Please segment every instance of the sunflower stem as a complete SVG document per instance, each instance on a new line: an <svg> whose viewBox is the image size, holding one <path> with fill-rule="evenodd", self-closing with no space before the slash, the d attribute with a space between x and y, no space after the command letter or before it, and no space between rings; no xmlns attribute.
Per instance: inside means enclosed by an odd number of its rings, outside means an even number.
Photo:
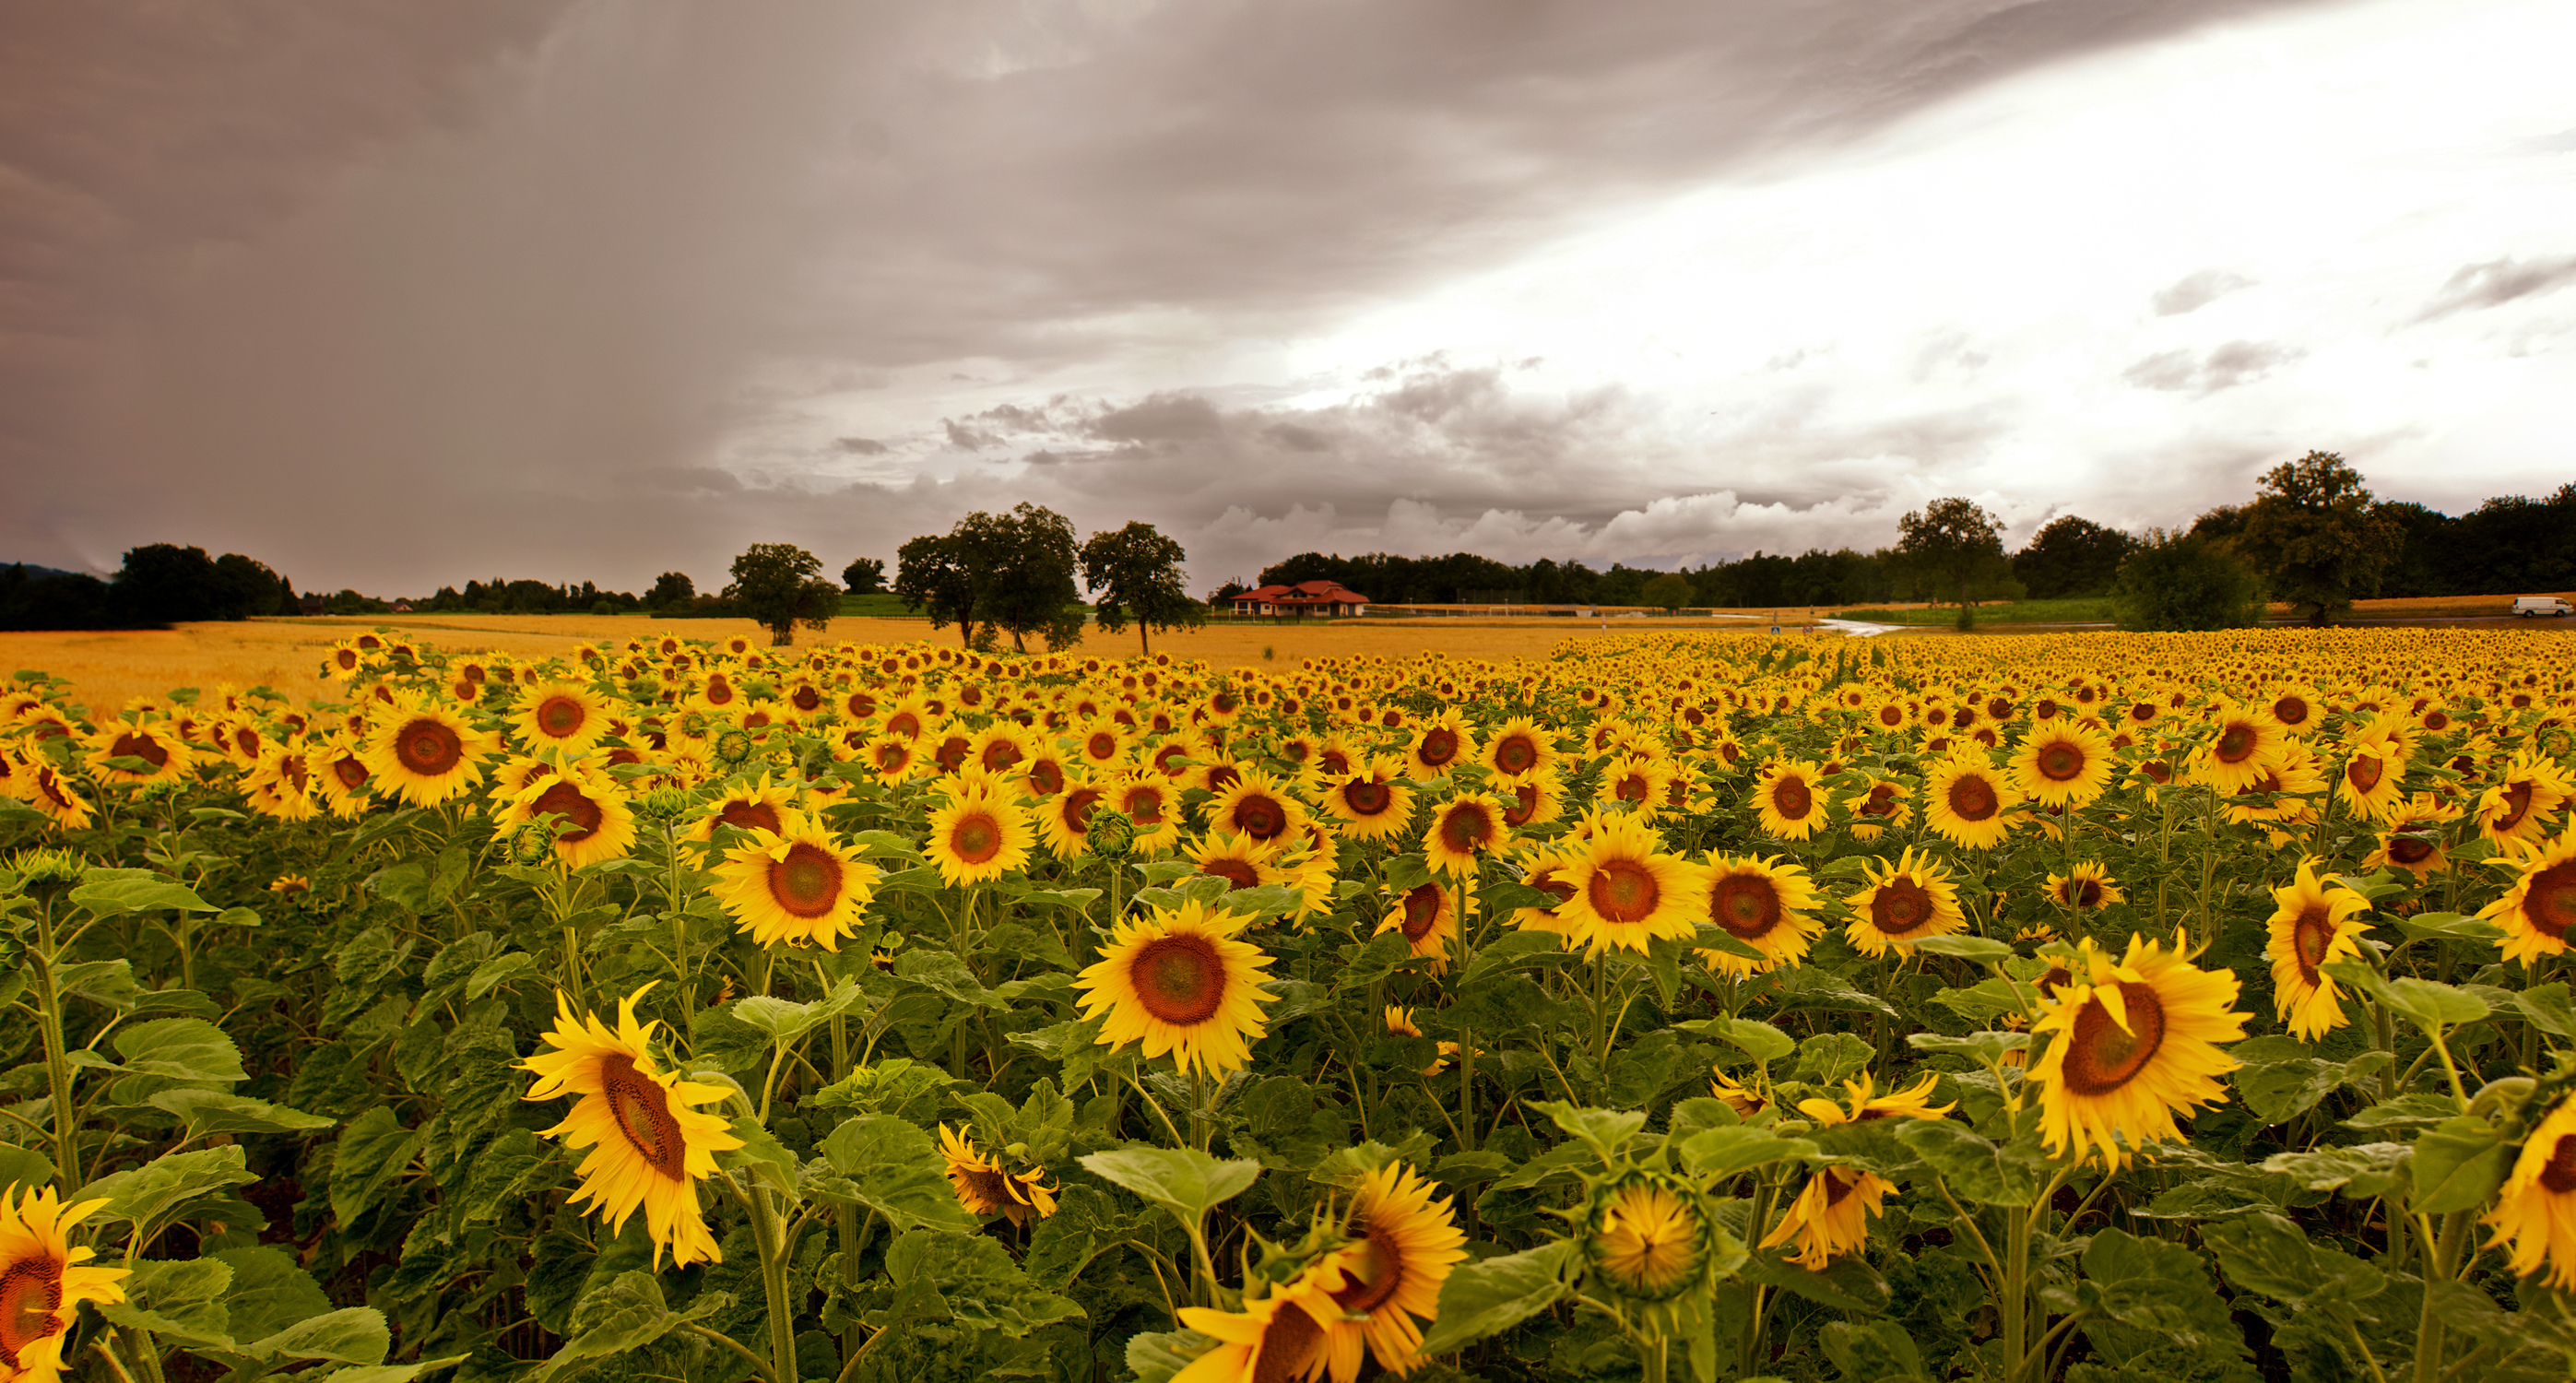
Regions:
<svg viewBox="0 0 2576 1383"><path fill-rule="evenodd" d="M2010 1214L2007 1219L2007 1243L2003 1264L2004 1288L2001 1301L2004 1335L2004 1358L2010 1365L2009 1379L2017 1381L2026 1375L2028 1362L2026 1342L2028 1321L2026 1280L2031 1228L2030 1216Z"/></svg>
<svg viewBox="0 0 2576 1383"><path fill-rule="evenodd" d="M38 945L28 952L36 974L36 993L46 1071L57 1175L67 1193L83 1184L78 1160L76 1111L71 1099L71 1071L67 1060L60 995L52 966L57 957L51 924L52 902L49 897L40 916Z"/></svg>

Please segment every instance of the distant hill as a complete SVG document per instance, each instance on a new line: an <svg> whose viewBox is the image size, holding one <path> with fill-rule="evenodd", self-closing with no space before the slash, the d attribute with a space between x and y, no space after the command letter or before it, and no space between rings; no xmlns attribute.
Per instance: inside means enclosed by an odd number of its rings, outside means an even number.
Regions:
<svg viewBox="0 0 2576 1383"><path fill-rule="evenodd" d="M65 570L53 568L31 563L20 563L0 562L0 569L14 565L22 567L25 575L30 580L48 576L63 576L76 574Z"/></svg>

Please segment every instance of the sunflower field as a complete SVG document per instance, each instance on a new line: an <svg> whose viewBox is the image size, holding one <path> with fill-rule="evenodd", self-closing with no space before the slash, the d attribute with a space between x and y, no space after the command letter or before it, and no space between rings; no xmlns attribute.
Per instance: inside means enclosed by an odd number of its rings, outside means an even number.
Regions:
<svg viewBox="0 0 2576 1383"><path fill-rule="evenodd" d="M2576 1006L2565 952L2576 913L2576 645L2547 634L2411 630L1846 640L1650 634L1569 641L1546 660L1318 659L1285 671L899 645L780 649L655 637L541 662L363 635L332 650L330 701L218 686L87 711L42 673L18 672L0 706L0 1380L1108 1380L1611 1379L2371 1380L2455 1383L2576 1377Z"/></svg>

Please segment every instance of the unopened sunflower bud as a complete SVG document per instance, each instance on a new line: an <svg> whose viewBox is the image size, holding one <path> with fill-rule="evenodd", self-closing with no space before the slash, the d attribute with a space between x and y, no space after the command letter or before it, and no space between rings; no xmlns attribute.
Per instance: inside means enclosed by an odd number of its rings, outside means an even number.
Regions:
<svg viewBox="0 0 2576 1383"><path fill-rule="evenodd" d="M1136 834L1134 821L1123 812L1107 809L1095 809L1086 822L1085 841L1091 851L1110 861L1123 860L1132 851Z"/></svg>
<svg viewBox="0 0 2576 1383"><path fill-rule="evenodd" d="M751 736L742 729L730 729L716 736L713 746L714 757L728 767L736 766L750 757L754 746Z"/></svg>
<svg viewBox="0 0 2576 1383"><path fill-rule="evenodd" d="M66 849L25 849L11 859L7 868L28 885L70 883L80 878L84 870L83 862L77 854Z"/></svg>
<svg viewBox="0 0 2576 1383"><path fill-rule="evenodd" d="M514 861L524 865L538 864L546 860L553 851L554 832L550 826L542 822L535 822L520 828L511 835L509 848Z"/></svg>
<svg viewBox="0 0 2576 1383"><path fill-rule="evenodd" d="M667 785L652 788L638 800L638 808L641 814L653 821L671 821L688 814L697 802L696 795L685 789Z"/></svg>

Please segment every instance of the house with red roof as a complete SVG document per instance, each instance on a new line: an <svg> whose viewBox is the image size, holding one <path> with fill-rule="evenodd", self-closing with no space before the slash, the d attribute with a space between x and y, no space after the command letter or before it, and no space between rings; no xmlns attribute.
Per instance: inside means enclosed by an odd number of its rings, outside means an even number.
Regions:
<svg viewBox="0 0 2576 1383"><path fill-rule="evenodd" d="M1355 616L1367 613L1368 597L1350 590L1331 580L1312 580L1291 585L1272 584L1234 596L1232 603L1236 614L1243 616Z"/></svg>

